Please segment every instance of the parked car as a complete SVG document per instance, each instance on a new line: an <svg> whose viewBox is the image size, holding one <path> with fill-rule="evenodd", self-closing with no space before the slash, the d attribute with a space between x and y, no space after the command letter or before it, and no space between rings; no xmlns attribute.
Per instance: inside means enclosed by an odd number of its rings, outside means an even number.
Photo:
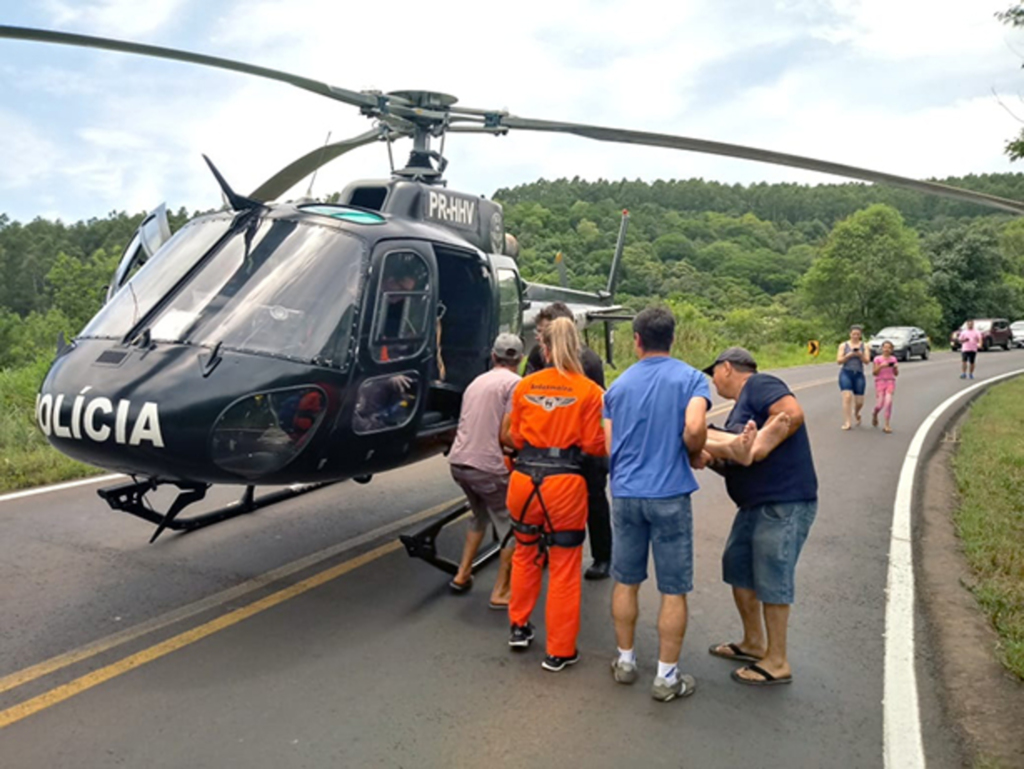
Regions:
<svg viewBox="0 0 1024 769"><path fill-rule="evenodd" d="M1024 347L1024 319L1011 324L1012 344L1015 347Z"/></svg>
<svg viewBox="0 0 1024 769"><path fill-rule="evenodd" d="M929 357L930 349L930 341L925 332L917 327L901 326L885 327L875 334L868 343L872 358L880 354L883 342L889 341L893 344L894 354L899 361L905 361L914 356L919 356L925 360Z"/></svg>
<svg viewBox="0 0 1024 769"><path fill-rule="evenodd" d="M974 328L982 333L982 350L987 351L992 347L1001 346L1008 351L1013 343L1013 337L1009 321L1003 318L993 319L974 319ZM953 351L958 351L960 347L959 338L960 331L965 330L967 326L966 321L960 328L951 333L950 346Z"/></svg>

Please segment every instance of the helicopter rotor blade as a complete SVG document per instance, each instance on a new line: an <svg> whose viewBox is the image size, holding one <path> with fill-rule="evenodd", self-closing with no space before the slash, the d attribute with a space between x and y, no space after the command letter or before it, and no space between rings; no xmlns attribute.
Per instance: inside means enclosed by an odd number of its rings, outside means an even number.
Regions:
<svg viewBox="0 0 1024 769"><path fill-rule="evenodd" d="M382 102L400 105L408 103L399 97L356 92L285 72L227 59L168 48L92 36L5 25L0 25L0 38L6 38L100 49L186 62L248 74L282 82L359 107L374 108L382 106Z"/></svg>
<svg viewBox="0 0 1024 769"><path fill-rule="evenodd" d="M923 181L853 166L751 147L679 136L589 125L523 118L509 116L501 118L500 124L515 129L571 134L600 141L634 144L721 155L798 168L898 187L1004 210L1024 215L1024 202L959 188L935 182Z"/></svg>
<svg viewBox="0 0 1024 769"><path fill-rule="evenodd" d="M297 159L261 184L249 197L262 201L269 201L277 199L289 189L304 178L332 160L349 151L385 138L389 134L395 138L409 135L407 131L397 131L386 126L378 126L371 130L346 140L322 146Z"/></svg>

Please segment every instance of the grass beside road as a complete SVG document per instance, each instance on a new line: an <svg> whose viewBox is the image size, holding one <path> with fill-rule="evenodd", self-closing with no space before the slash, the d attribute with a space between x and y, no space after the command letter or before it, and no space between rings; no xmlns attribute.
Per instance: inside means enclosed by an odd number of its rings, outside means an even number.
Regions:
<svg viewBox="0 0 1024 769"><path fill-rule="evenodd" d="M962 430L961 442L955 462L955 472L961 499L954 519L967 558L977 580L972 591L1000 636L998 654L1005 667L1024 681L1024 441L1021 437L1021 428L1024 423L1024 378L993 387L974 404Z"/></svg>

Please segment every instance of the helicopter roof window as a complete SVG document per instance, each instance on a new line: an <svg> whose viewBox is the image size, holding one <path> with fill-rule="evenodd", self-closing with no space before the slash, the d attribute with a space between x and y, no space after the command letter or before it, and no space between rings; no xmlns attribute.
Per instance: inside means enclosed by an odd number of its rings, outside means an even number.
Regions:
<svg viewBox="0 0 1024 769"><path fill-rule="evenodd" d="M385 256L380 282L380 298L378 302L373 334L372 351L374 359L380 362L387 362L413 356L419 352L426 340L431 300L428 266L423 257L415 252L390 252Z"/></svg>
<svg viewBox="0 0 1024 769"><path fill-rule="evenodd" d="M349 343L358 301L365 249L361 240L339 231L295 221L275 219L263 221L248 247L241 232L201 266L159 312L150 328L154 341L183 342L211 346L221 343L224 348L253 352L343 368L348 360Z"/></svg>
<svg viewBox="0 0 1024 769"><path fill-rule="evenodd" d="M224 235L230 227L232 218L224 214L194 220L174 234L111 299L81 333L80 337L123 338L139 322Z"/></svg>
<svg viewBox="0 0 1024 769"><path fill-rule="evenodd" d="M383 224L386 220L380 215L367 211L335 205L308 205L300 207L302 211L360 224Z"/></svg>

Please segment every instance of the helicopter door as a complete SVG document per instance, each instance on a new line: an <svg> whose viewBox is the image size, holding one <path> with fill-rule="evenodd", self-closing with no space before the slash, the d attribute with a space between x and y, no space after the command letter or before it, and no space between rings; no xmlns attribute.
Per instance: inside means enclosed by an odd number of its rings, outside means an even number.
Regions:
<svg viewBox="0 0 1024 769"><path fill-rule="evenodd" d="M363 356L363 368L370 376L360 384L353 415L353 430L363 435L404 428L411 423L425 397L427 384L432 377L431 364L433 346L430 333L435 329L433 264L415 249L389 244L389 251L375 260L374 271L379 274L366 347L368 354Z"/></svg>
<svg viewBox="0 0 1024 769"><path fill-rule="evenodd" d="M162 203L144 218L131 241L123 253L112 280L107 290L106 301L110 300L121 287L171 236L167 215L166 204Z"/></svg>

